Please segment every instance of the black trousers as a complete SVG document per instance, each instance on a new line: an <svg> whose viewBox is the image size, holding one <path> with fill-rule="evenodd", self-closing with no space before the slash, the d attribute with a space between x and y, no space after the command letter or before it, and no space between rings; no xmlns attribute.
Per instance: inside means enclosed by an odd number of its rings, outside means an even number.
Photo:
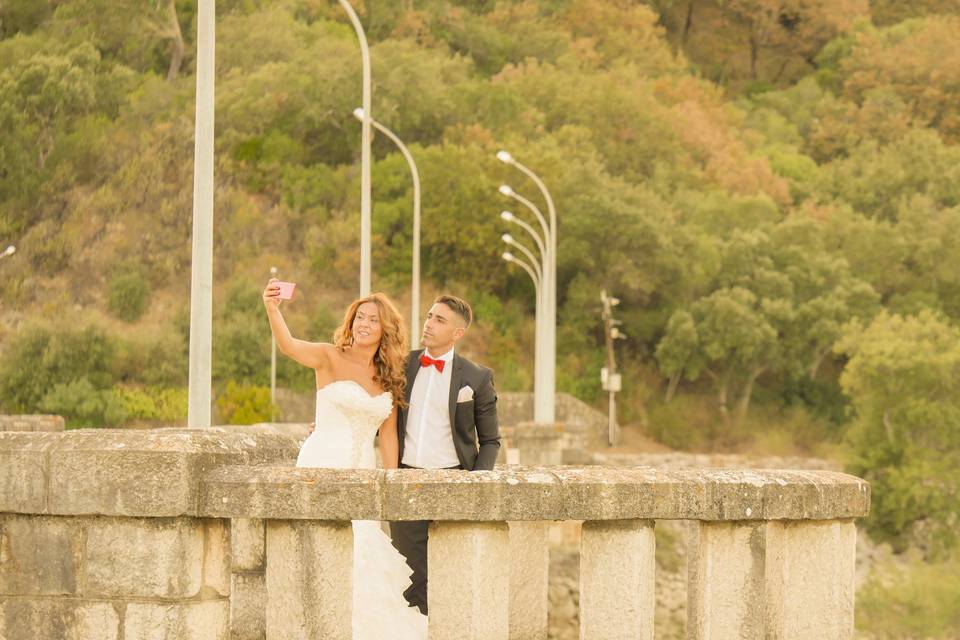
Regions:
<svg viewBox="0 0 960 640"><path fill-rule="evenodd" d="M402 594L410 606L417 607L424 615L428 613L427 599L428 555L428 533L430 521L404 521L390 522L390 528L392 544L404 557L412 572L410 585ZM400 468L413 468L401 463ZM451 468L459 469L459 466Z"/></svg>

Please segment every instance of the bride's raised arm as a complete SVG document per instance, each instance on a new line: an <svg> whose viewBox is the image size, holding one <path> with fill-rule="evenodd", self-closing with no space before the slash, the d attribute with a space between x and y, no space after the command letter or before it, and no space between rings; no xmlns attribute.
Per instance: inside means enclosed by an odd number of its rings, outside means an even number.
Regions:
<svg viewBox="0 0 960 640"><path fill-rule="evenodd" d="M280 289L277 278L271 278L263 292L263 299L273 336L280 351L300 364L315 369L328 370L331 364L328 350L333 346L298 339L293 337L279 309L280 302Z"/></svg>

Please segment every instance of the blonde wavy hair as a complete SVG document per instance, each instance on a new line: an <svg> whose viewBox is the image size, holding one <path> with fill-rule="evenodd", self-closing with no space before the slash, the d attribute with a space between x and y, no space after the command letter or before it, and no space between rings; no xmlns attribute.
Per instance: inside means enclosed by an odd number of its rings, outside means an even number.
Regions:
<svg viewBox="0 0 960 640"><path fill-rule="evenodd" d="M354 343L352 326L359 308L362 304L371 302L377 305L382 333L379 346L374 356L375 373L374 380L381 388L390 393L398 406L405 407L405 368L408 351L405 324L400 313L388 296L380 292L376 292L368 296L356 300L347 308L342 325L334 333L333 342L336 349L342 353Z"/></svg>

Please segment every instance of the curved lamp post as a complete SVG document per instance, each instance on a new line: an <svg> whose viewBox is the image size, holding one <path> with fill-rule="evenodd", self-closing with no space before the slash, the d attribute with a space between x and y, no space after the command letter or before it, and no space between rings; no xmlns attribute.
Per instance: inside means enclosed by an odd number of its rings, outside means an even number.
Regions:
<svg viewBox="0 0 960 640"><path fill-rule="evenodd" d="M360 297L369 296L371 287L371 126L372 122L371 101L371 77L369 48L364 30L355 11L347 0L337 0L347 14L356 33L361 48L362 64L362 114L367 117L361 117L362 128L361 165L361 227L360 276Z"/></svg>
<svg viewBox="0 0 960 640"><path fill-rule="evenodd" d="M536 184L547 204L549 221L532 201L519 194L508 185L500 185L499 193L518 201L534 214L542 230L542 243L538 243L542 253L542 316L541 325L543 336L540 348L537 352L538 358L543 363L538 367L540 380L535 386L535 422L550 423L555 422L556 336L556 267L557 233L556 212L552 198L542 181L534 172L517 161L509 152L501 150L496 155L497 159L520 170ZM509 222L522 223L514 216L501 214L502 218ZM524 223L526 230L536 237L531 226Z"/></svg>
<svg viewBox="0 0 960 640"><path fill-rule="evenodd" d="M420 307L420 282L421 196L419 172L412 155L402 141L393 132L377 121L370 118L370 122L375 129L385 135L396 145L407 162L411 173L413 184L413 220L412 243L412 272L411 317L410 333L411 337L410 348L414 350L419 343L420 331L419 311ZM364 121L364 111L361 107L353 111L354 118Z"/></svg>

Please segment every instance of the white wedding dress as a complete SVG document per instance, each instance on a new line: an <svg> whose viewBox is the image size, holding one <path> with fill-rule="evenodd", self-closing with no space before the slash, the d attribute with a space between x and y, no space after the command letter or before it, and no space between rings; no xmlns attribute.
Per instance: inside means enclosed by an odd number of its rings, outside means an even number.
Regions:
<svg viewBox="0 0 960 640"><path fill-rule="evenodd" d="M354 546L352 627L354 640L425 640L427 636L427 617L408 605L402 594L409 584L410 568L376 521L353 521ZM318 390L316 396L316 428L302 445L296 467L349 468L372 469L377 467L373 443L375 434L392 409L392 399L388 391L373 397L355 381L342 380L333 382Z"/></svg>

